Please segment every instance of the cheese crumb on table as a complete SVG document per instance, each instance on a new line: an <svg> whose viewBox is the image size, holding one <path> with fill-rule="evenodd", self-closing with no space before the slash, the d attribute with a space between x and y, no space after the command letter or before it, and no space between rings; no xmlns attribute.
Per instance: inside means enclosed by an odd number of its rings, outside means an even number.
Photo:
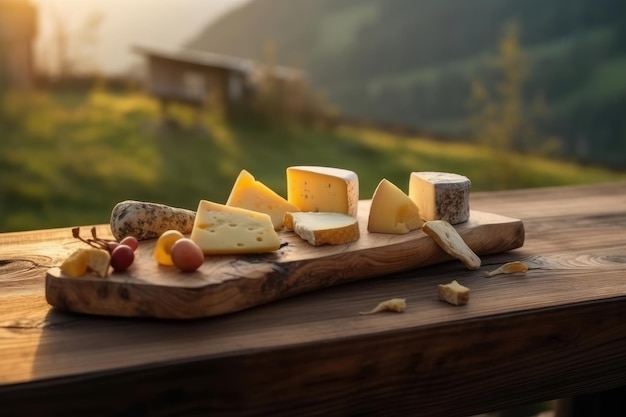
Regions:
<svg viewBox="0 0 626 417"><path fill-rule="evenodd" d="M485 272L484 275L487 277L491 277L495 275L502 274L524 273L528 270L528 266L524 263L520 261L514 261L512 262L506 263L494 270L489 272Z"/></svg>
<svg viewBox="0 0 626 417"><path fill-rule="evenodd" d="M393 299L387 300L380 303L373 309L369 311L365 312L360 312L359 315L367 315L385 311L396 312L400 313L405 311L406 307L406 299L395 298Z"/></svg>
<svg viewBox="0 0 626 417"><path fill-rule="evenodd" d="M460 284L454 279L451 283L447 284L438 284L438 291L439 299L447 302L454 305L463 305L468 303L469 299L469 295L470 289Z"/></svg>

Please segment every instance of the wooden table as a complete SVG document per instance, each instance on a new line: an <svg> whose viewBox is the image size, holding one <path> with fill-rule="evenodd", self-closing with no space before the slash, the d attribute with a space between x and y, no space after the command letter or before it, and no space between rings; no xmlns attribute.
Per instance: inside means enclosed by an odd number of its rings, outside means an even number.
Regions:
<svg viewBox="0 0 626 417"><path fill-rule="evenodd" d="M555 188L472 194L471 208L523 219L527 238L522 249L483 258L482 272L513 260L523 260L532 268L525 274L484 278L481 271L468 271L457 261L385 277L356 282L290 298L228 316L190 321L165 321L84 316L52 310L44 298L44 278L47 268L60 262L59 253L67 253L76 246L69 229L0 234L0 415L122 415L126 416L197 415L351 415L404 415L455 416L475 414L522 404L626 387L626 183L593 186ZM436 286L455 278L472 289L469 305L456 307L437 300ZM383 300L405 296L409 308L402 314L357 315Z"/></svg>

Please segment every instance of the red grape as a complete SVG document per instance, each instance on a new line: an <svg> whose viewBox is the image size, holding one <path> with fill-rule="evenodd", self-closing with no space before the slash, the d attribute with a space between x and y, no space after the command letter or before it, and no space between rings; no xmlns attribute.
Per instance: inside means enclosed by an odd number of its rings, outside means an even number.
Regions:
<svg viewBox="0 0 626 417"><path fill-rule="evenodd" d="M125 245L129 246L134 252L138 247L138 240L133 236L126 236L119 242L121 245Z"/></svg>
<svg viewBox="0 0 626 417"><path fill-rule="evenodd" d="M134 253L131 247L123 244L119 244L111 253L111 257L110 264L114 270L120 272L124 271L129 268L132 264L134 260Z"/></svg>
<svg viewBox="0 0 626 417"><path fill-rule="evenodd" d="M171 249L171 255L172 261L176 267L185 272L191 272L196 270L204 263L204 254L198 245L192 240L188 238L181 238L174 243Z"/></svg>

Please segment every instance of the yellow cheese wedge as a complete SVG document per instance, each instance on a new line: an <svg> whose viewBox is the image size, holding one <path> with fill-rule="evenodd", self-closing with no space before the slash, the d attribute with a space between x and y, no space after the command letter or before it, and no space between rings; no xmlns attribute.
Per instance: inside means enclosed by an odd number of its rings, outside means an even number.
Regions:
<svg viewBox="0 0 626 417"><path fill-rule="evenodd" d="M292 204L261 182L256 180L248 171L242 169L232 189L226 204L228 206L238 207L268 214L271 218L275 230L282 230L284 216L286 212L294 212L299 211L297 207Z"/></svg>
<svg viewBox="0 0 626 417"><path fill-rule="evenodd" d="M206 255L229 254L261 253L277 250L280 246L280 242L269 215L267 214L241 208L223 205L205 200L201 200L199 204L190 238L197 243Z"/></svg>
<svg viewBox="0 0 626 417"><path fill-rule="evenodd" d="M469 178L457 174L441 172L412 172L410 176L409 190L408 196L416 203L419 208L421 216L424 220L444 220L452 224L462 223L468 220L470 215L469 202L469 196L471 184Z"/></svg>
<svg viewBox="0 0 626 417"><path fill-rule="evenodd" d="M356 218L342 213L318 212L299 212L291 213L289 212L285 214L284 224L286 228L292 230L301 238L314 246L318 246L327 244L332 245L344 244L358 240L360 236L358 221Z"/></svg>
<svg viewBox="0 0 626 417"><path fill-rule="evenodd" d="M370 232L400 234L404 234L420 228L423 224L418 206L400 188L386 179L382 179L373 194L369 215L367 230Z"/></svg>
<svg viewBox="0 0 626 417"><path fill-rule="evenodd" d="M105 278L108 274L111 257L109 252L107 250L94 248L89 248L85 250L87 250L89 255L88 264L88 269L93 271L99 276Z"/></svg>
<svg viewBox="0 0 626 417"><path fill-rule="evenodd" d="M73 277L80 277L86 274L88 269L89 257L88 251L84 249L78 249L65 259L60 266L60 270L66 275Z"/></svg>
<svg viewBox="0 0 626 417"><path fill-rule="evenodd" d="M103 278L107 276L110 264L110 255L108 251L96 248L79 248L61 263L60 269L64 274L73 277L79 277L85 275L88 271L92 271L97 275Z"/></svg>
<svg viewBox="0 0 626 417"><path fill-rule="evenodd" d="M353 217L357 216L359 193L358 175L352 171L337 168L313 166L293 166L287 168L287 177L288 201L304 212L334 212L347 214Z"/></svg>

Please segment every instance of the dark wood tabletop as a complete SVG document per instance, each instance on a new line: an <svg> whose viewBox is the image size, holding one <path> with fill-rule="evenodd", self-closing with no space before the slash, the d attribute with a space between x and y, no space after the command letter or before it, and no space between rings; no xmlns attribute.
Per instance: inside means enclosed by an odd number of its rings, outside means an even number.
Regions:
<svg viewBox="0 0 626 417"><path fill-rule="evenodd" d="M47 269L59 264L75 242L68 228L0 234L0 415L101 415L144 416L225 415L229 416L388 415L465 416L523 404L610 390L626 386L626 183L550 188L471 194L471 208L523 220L526 236L523 248L482 258L482 269L473 272L454 261L341 285L296 296L224 316L190 320L166 320L100 317L58 311L46 303L44 283ZM455 307L437 299L437 285L455 279L471 289L469 304ZM407 307L404 313L358 314L389 298L406 298ZM527 263L529 272L485 278L482 273L515 259ZM108 234L107 225L98 226L99 234Z"/></svg>

